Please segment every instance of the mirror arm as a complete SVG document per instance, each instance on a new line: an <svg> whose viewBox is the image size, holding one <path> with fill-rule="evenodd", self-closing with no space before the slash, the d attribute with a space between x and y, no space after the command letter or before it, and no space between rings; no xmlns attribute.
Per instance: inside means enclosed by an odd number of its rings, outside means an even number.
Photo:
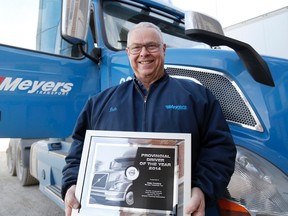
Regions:
<svg viewBox="0 0 288 216"><path fill-rule="evenodd" d="M101 56L101 49L99 48L93 48L92 53L91 55L86 52L83 48L83 45L82 44L78 44L78 46L80 50L83 55L91 60L95 63L98 64L100 62Z"/></svg>
<svg viewBox="0 0 288 216"><path fill-rule="evenodd" d="M275 85L269 68L267 64L259 54L250 45L240 41L221 35L211 32L203 30L197 29L190 29L185 31L186 35L192 39L196 41L203 42L211 46L227 46L231 48L236 52L247 69L255 81L270 86L274 87Z"/></svg>

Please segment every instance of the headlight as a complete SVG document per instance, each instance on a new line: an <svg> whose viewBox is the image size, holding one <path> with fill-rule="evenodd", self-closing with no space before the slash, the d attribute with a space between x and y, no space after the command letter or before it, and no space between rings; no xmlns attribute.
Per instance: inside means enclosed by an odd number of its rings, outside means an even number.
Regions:
<svg viewBox="0 0 288 216"><path fill-rule="evenodd" d="M272 164L260 156L241 147L237 147L237 154L236 158L235 171L228 186L228 192L225 198L227 199L219 202L222 215L239 215L240 211L242 215L261 216L281 216L288 215L288 177L280 170Z"/></svg>
<svg viewBox="0 0 288 216"><path fill-rule="evenodd" d="M109 189L109 191L121 191L121 187L122 188L124 183L122 182L115 182Z"/></svg>

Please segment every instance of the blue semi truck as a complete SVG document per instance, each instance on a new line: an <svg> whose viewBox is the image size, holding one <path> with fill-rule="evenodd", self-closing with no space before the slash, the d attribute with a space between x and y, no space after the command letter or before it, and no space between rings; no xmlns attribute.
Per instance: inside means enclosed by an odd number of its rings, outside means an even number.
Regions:
<svg viewBox="0 0 288 216"><path fill-rule="evenodd" d="M152 22L161 28L168 47L165 62L166 71L172 76L194 80L209 88L219 101L232 133L237 149L236 167L225 196L218 203L218 211L212 215L288 215L288 60L259 55L252 47L247 44L224 36L220 25L216 20L199 13L185 13L168 4L159 1L143 0L70 0L35 0L36 15L35 37L31 38L33 46L32 48L14 44L5 44L0 41L0 137L11 139L7 153L9 172L13 175L17 175L23 186L39 182L39 189L63 209L63 202L60 196L62 169L65 164L64 160L71 143L71 134L77 118L87 99L105 89L130 79L133 73L125 52L128 31L135 24L142 21ZM29 39L23 36L29 31L19 33L24 43ZM222 46L229 46L232 50L221 49ZM8 26L17 30L20 25ZM18 24L22 19L18 13ZM5 29L0 30L4 35Z"/></svg>

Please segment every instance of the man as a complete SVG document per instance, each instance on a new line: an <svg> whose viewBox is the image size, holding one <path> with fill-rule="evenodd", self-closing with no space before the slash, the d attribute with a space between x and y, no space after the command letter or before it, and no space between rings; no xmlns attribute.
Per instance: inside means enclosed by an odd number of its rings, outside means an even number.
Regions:
<svg viewBox="0 0 288 216"><path fill-rule="evenodd" d="M143 22L135 26L128 34L128 46L126 50L132 68L134 72L134 79L106 90L94 97L90 98L79 117L72 136L74 140L66 160L67 164L63 170L63 180L62 195L65 200L66 215L71 215L71 208L79 208L80 204L75 198L75 189L86 129L101 130L136 131L155 132L192 133L192 196L185 213L197 216L205 215L205 207L215 204L215 202L222 194L229 182L234 169L234 163L236 151L230 132L218 102L212 94L207 89L200 85L183 79L175 79L168 76L164 69L164 60L166 48L161 31L158 27L150 23ZM172 109L178 106L182 109Z"/></svg>

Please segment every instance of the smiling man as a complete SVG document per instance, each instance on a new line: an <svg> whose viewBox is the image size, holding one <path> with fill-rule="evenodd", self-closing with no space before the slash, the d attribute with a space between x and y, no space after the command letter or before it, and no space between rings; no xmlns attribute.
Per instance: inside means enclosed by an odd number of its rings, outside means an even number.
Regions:
<svg viewBox="0 0 288 216"><path fill-rule="evenodd" d="M143 132L189 133L192 135L192 162L191 166L192 176L191 200L185 211L196 216L205 216L205 207L209 207L216 203L217 199L222 196L229 182L234 169L236 150L231 134L218 102L208 89L189 80L171 78L164 69L164 60L166 52L166 48L161 31L158 27L151 23L143 22L134 26L128 34L128 46L126 50L134 75L134 79L108 89L89 99L78 119L72 136L73 140L70 151L66 158L66 165L63 170L62 191L62 196L65 200L66 216L70 215L72 208L80 208L79 204L75 197L75 191L86 130L138 131Z"/></svg>
<svg viewBox="0 0 288 216"><path fill-rule="evenodd" d="M164 43L161 31L157 28L151 28L150 24L142 23L142 27L140 25L129 32L127 41L129 46L126 49L130 62L131 67L132 67L137 78L145 87L148 91L151 84L162 77L164 74L164 60L166 49L166 45Z"/></svg>

